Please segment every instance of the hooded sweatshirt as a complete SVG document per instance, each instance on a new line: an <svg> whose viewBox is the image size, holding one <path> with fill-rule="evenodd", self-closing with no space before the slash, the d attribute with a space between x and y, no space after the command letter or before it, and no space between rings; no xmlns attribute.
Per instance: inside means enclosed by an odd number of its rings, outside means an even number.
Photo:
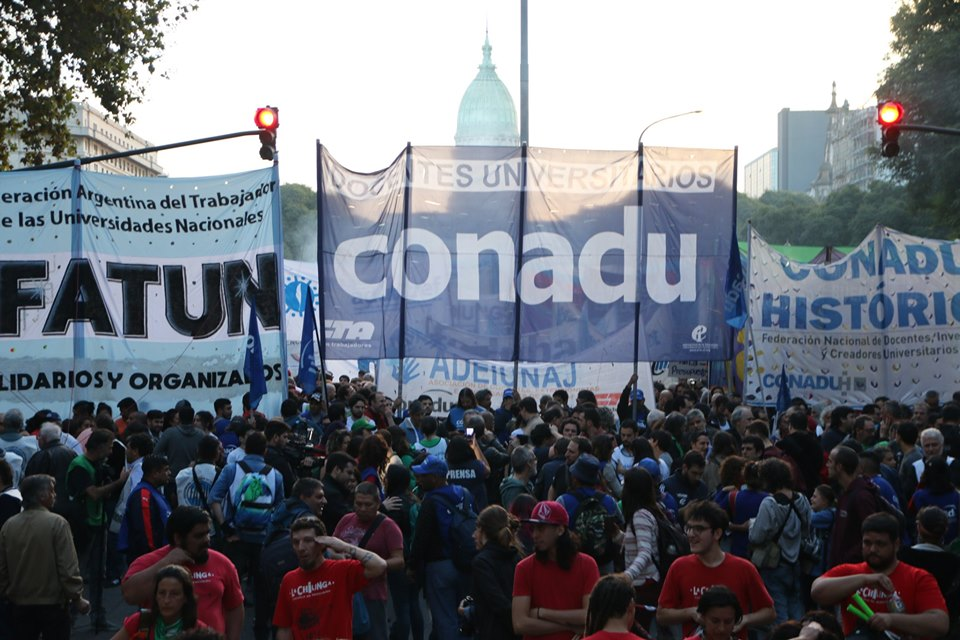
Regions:
<svg viewBox="0 0 960 640"><path fill-rule="evenodd" d="M176 477L179 471L189 466L196 458L199 443L205 434L202 430L196 428L192 425L181 425L170 428L163 432L155 449L154 454L165 455L170 462L171 477Z"/></svg>

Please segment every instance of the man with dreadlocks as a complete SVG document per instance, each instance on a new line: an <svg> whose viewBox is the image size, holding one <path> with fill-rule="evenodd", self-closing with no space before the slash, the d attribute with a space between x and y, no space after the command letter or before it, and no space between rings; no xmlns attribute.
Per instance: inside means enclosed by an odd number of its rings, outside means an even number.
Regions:
<svg viewBox="0 0 960 640"><path fill-rule="evenodd" d="M636 605L634 601L634 589L630 581L621 574L606 575L597 582L590 596L583 640L644 640L641 637L631 632L634 622Z"/></svg>
<svg viewBox="0 0 960 640"><path fill-rule="evenodd" d="M536 504L529 518L523 521L533 524L533 540L535 553L521 561L515 571L512 607L513 629L525 639L554 640L569 640L577 633L581 633L585 624L590 594L599 577L599 570L593 558L578 551L568 529L569 517L563 506L556 501L544 501Z"/></svg>

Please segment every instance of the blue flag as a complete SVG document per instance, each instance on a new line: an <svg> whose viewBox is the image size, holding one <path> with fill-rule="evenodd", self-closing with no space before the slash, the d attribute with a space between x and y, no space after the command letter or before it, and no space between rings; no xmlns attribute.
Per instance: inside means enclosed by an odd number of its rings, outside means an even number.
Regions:
<svg viewBox="0 0 960 640"><path fill-rule="evenodd" d="M785 365L782 365L779 387L776 404L776 410L778 415L779 415L785 412L790 408L791 400L792 400L787 382L787 375L785 369Z"/></svg>
<svg viewBox="0 0 960 640"><path fill-rule="evenodd" d="M297 377L304 394L311 394L316 388L318 371L314 354L315 343L314 336L316 331L311 287L306 285L306 297L300 349L299 369Z"/></svg>
<svg viewBox="0 0 960 640"><path fill-rule="evenodd" d="M747 319L747 313L746 291L743 264L735 233L731 238L731 244L727 271L724 284L725 297L724 310L724 318L727 324L737 330L742 329Z"/></svg>
<svg viewBox="0 0 960 640"><path fill-rule="evenodd" d="M251 299L250 304L250 317L243 372L250 381L250 392L249 403L251 409L256 409L261 399L267 392L266 382L264 372L263 357L256 313L255 304Z"/></svg>

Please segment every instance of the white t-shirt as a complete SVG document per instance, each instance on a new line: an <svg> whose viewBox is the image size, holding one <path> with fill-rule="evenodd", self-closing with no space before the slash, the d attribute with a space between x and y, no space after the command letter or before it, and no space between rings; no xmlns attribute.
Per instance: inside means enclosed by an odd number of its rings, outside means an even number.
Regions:
<svg viewBox="0 0 960 640"><path fill-rule="evenodd" d="M210 491L218 474L215 465L208 463L199 463L193 466L182 469L177 475L175 479L177 490L178 502L179 506L192 506L207 510L209 505L201 499L193 473L196 469L197 479L205 497L209 500Z"/></svg>
<svg viewBox="0 0 960 640"><path fill-rule="evenodd" d="M429 455L433 455L443 459L447 448L447 442L444 438L440 437L437 443L431 446L425 446L422 440L414 445L414 450L425 450Z"/></svg>
<svg viewBox="0 0 960 640"><path fill-rule="evenodd" d="M61 435L60 442L64 445L73 450L78 455L82 455L85 451L83 444L79 442L76 438L68 433L64 432Z"/></svg>
<svg viewBox="0 0 960 640"><path fill-rule="evenodd" d="M115 533L119 533L122 521L125 514L126 506L127 501L133 489L142 481L143 475L142 467L143 459L142 457L127 465L130 473L124 484L116 506L114 512L109 528L110 532Z"/></svg>
<svg viewBox="0 0 960 640"><path fill-rule="evenodd" d="M22 460L20 472L24 471L26 465L29 461L31 457L39 451L39 445L36 436L21 436L10 439L0 437L0 448L6 452L15 454ZM13 467L13 462L8 461Z"/></svg>
<svg viewBox="0 0 960 640"><path fill-rule="evenodd" d="M620 465L625 470L634 466L634 457L631 451L622 445L616 448L612 453L611 460L615 466ZM618 472L618 476L621 482L623 481L623 474Z"/></svg>
<svg viewBox="0 0 960 640"><path fill-rule="evenodd" d="M235 449L231 450L227 456L227 464L236 463L243 459L247 455L244 449L240 447L236 447Z"/></svg>
<svg viewBox="0 0 960 640"><path fill-rule="evenodd" d="M0 448L0 453L2 453L2 457L10 465L13 475L13 486L18 487L25 467L24 459L16 453L12 451L4 451Z"/></svg>

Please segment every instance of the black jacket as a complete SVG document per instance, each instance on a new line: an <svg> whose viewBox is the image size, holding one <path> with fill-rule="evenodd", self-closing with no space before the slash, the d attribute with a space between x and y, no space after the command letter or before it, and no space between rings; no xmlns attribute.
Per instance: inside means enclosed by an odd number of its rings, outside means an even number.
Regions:
<svg viewBox="0 0 960 640"><path fill-rule="evenodd" d="M820 472L824 462L823 450L815 435L808 431L794 431L779 441L776 445L795 461L805 485L803 492L809 497L820 482Z"/></svg>
<svg viewBox="0 0 960 640"><path fill-rule="evenodd" d="M290 462L281 450L268 444L264 456L265 463L276 469L281 474L283 481L285 496L292 496L293 490L293 486L297 480L297 476Z"/></svg>
<svg viewBox="0 0 960 640"><path fill-rule="evenodd" d="M521 557L514 548L506 548L489 541L476 555L472 563L475 631L475 640L497 640L517 637L512 628L512 599L514 575L515 568Z"/></svg>
<svg viewBox="0 0 960 640"><path fill-rule="evenodd" d="M329 476L323 479L323 485L326 501L321 518L325 526L328 535L332 535L335 529L337 524L344 515L353 511L353 498L349 491L342 485Z"/></svg>
<svg viewBox="0 0 960 640"><path fill-rule="evenodd" d="M77 454L70 448L59 442L54 442L45 446L30 458L23 476L42 474L51 475L55 480L56 501L51 511L65 517L69 511L70 496L67 486L67 471L70 464Z"/></svg>

